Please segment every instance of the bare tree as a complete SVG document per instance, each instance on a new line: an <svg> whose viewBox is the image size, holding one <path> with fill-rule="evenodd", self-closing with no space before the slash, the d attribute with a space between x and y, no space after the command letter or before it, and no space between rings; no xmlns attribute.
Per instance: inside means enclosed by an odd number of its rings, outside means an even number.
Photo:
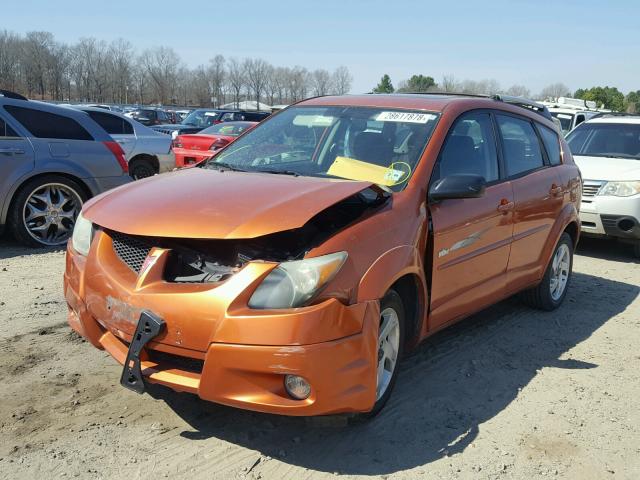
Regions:
<svg viewBox="0 0 640 480"><path fill-rule="evenodd" d="M5 88L11 90L17 90L22 80L20 70L20 66L22 46L22 39L17 35L5 30L0 32L0 88Z"/></svg>
<svg viewBox="0 0 640 480"><path fill-rule="evenodd" d="M210 60L209 74L211 81L211 94L216 100L215 101L217 107L225 102L224 93L224 85L226 76L225 65L225 59L223 55L217 55Z"/></svg>
<svg viewBox="0 0 640 480"><path fill-rule="evenodd" d="M528 88L522 85L513 85L508 89L504 92L508 95L519 97L529 98L531 96L530 91Z"/></svg>
<svg viewBox="0 0 640 480"><path fill-rule="evenodd" d="M542 89L538 97L542 99L554 99L563 96L570 96L570 92L569 88L564 83L558 82L549 85Z"/></svg>
<svg viewBox="0 0 640 480"><path fill-rule="evenodd" d="M330 73L326 70L322 69L316 69L310 74L310 78L314 96L320 96L327 95L332 89L331 81L331 77Z"/></svg>
<svg viewBox="0 0 640 480"><path fill-rule="evenodd" d="M26 33L24 44L24 54L23 65L25 70L27 85L30 94L34 89L40 95L41 99L45 98L47 83L47 72L51 62L50 56L54 43L54 37L50 32L36 31Z"/></svg>
<svg viewBox="0 0 640 480"><path fill-rule="evenodd" d="M461 87L453 75L449 74L443 76L439 86L440 91L447 92L454 92L461 91Z"/></svg>
<svg viewBox="0 0 640 480"><path fill-rule="evenodd" d="M243 64L236 58L230 58L228 62L227 73L227 80L229 88L233 95L233 101L237 107L239 106L241 93L243 88L246 84L246 73Z"/></svg>
<svg viewBox="0 0 640 480"><path fill-rule="evenodd" d="M263 59L257 58L227 60L221 55L215 55L207 64L188 69L173 49L160 46L138 53L129 40L117 39L109 43L91 37L83 38L72 44L57 42L50 32L30 32L22 36L5 30L0 30L0 87L45 99L77 102L150 103L157 102L165 104L177 102L206 106L224 104L230 96L237 106L243 99L253 99L261 103L266 97L271 104L282 104L302 100L310 95L343 94L350 91L353 79L347 67L341 66L331 73L321 68L310 73L305 67L273 67Z"/></svg>
<svg viewBox="0 0 640 480"><path fill-rule="evenodd" d="M179 66L180 59L173 49L166 47L157 47L143 52L141 59L142 63L150 77L155 95L155 100L161 104L172 103L175 97L175 93L177 82L177 73Z"/></svg>
<svg viewBox="0 0 640 480"><path fill-rule="evenodd" d="M128 103L128 98L129 88L132 82L133 59L133 46L127 40L121 39L116 39L110 45L108 51L109 79L112 101Z"/></svg>
<svg viewBox="0 0 640 480"><path fill-rule="evenodd" d="M247 86L251 89L256 102L256 110L260 110L260 102L261 96L265 89L267 82L267 75L269 72L270 65L264 60L257 58L251 59L249 58L244 61L244 68L246 75Z"/></svg>
<svg viewBox="0 0 640 480"><path fill-rule="evenodd" d="M343 95L348 93L351 89L353 78L346 66L340 66L333 72L332 79L332 83L335 94L339 95Z"/></svg>

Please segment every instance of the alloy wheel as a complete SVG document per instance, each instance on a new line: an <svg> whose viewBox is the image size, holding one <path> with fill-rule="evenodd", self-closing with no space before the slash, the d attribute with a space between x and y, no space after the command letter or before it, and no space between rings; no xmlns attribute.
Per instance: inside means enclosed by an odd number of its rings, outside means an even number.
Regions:
<svg viewBox="0 0 640 480"><path fill-rule="evenodd" d="M42 245L52 246L64 244L72 234L76 218L82 208L82 200L79 194L69 186L59 183L48 183L38 187L28 197L23 209L23 222L30 236Z"/></svg>
<svg viewBox="0 0 640 480"><path fill-rule="evenodd" d="M551 267L552 267L550 282L550 293L553 300L558 301L562 296L566 288L569 279L570 263L570 248L564 243L559 246L554 255Z"/></svg>
<svg viewBox="0 0 640 480"><path fill-rule="evenodd" d="M381 312L379 333L378 340L378 355L377 378L376 401L380 399L386 392L392 379L398 358L400 343L400 326L397 312L392 308L388 307Z"/></svg>

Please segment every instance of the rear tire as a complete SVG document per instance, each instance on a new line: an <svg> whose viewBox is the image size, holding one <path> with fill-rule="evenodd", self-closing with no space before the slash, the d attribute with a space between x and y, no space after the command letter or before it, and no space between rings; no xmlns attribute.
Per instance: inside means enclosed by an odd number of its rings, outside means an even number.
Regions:
<svg viewBox="0 0 640 480"><path fill-rule="evenodd" d="M376 366L377 376L376 401L371 411L355 415L351 420L356 422L365 421L375 417L383 408L390 397L398 376L399 364L404 353L405 333L405 311L401 297L395 290L391 289L385 294L380 303L380 318L377 362ZM381 329L386 327L386 335L381 338ZM394 360L392 353L395 347L396 353Z"/></svg>
<svg viewBox="0 0 640 480"><path fill-rule="evenodd" d="M20 188L13 199L8 219L9 227L14 237L19 243L33 247L48 247L64 245L71 236L76 218L87 198L85 191L80 184L66 177L51 174L32 179Z"/></svg>
<svg viewBox="0 0 640 480"><path fill-rule="evenodd" d="M550 311L554 310L561 305L566 295L571 280L573 259L573 242L570 236L565 232L561 236L557 244L543 278L541 282L534 288L520 293L520 299L526 304L532 307L543 310Z"/></svg>
<svg viewBox="0 0 640 480"><path fill-rule="evenodd" d="M134 180L138 180L144 178L150 177L156 174L156 170L151 161L145 158L139 158L141 159L136 159L130 162L129 167L129 174Z"/></svg>

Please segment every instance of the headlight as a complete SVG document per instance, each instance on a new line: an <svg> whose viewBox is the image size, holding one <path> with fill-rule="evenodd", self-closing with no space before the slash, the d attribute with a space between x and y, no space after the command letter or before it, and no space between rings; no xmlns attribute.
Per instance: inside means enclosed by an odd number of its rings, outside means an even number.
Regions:
<svg viewBox="0 0 640 480"><path fill-rule="evenodd" d="M603 195L623 197L634 196L632 195L640 194L640 181L622 181L620 182L607 182L604 186L599 189L598 195Z"/></svg>
<svg viewBox="0 0 640 480"><path fill-rule="evenodd" d="M327 283L333 279L346 260L347 252L339 252L323 256L298 261L284 262L271 271L255 291L249 301L249 307L256 309L277 309L298 307L304 304L323 288Z"/></svg>
<svg viewBox="0 0 640 480"><path fill-rule="evenodd" d="M92 223L83 217L81 212L76 219L72 236L72 245L74 250L80 254L85 256L88 254L93 234L92 229L93 231Z"/></svg>

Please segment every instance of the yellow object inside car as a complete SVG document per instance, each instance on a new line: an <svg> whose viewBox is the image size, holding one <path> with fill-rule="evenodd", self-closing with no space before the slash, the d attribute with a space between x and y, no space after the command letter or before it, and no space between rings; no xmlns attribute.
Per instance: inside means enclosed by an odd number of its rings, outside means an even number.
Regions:
<svg viewBox="0 0 640 480"><path fill-rule="evenodd" d="M390 186L396 185L400 183L409 176L411 170L409 165L403 162L399 162L393 163L387 167L377 165L347 157L338 156L326 173L330 175L352 180L369 181L379 185Z"/></svg>

